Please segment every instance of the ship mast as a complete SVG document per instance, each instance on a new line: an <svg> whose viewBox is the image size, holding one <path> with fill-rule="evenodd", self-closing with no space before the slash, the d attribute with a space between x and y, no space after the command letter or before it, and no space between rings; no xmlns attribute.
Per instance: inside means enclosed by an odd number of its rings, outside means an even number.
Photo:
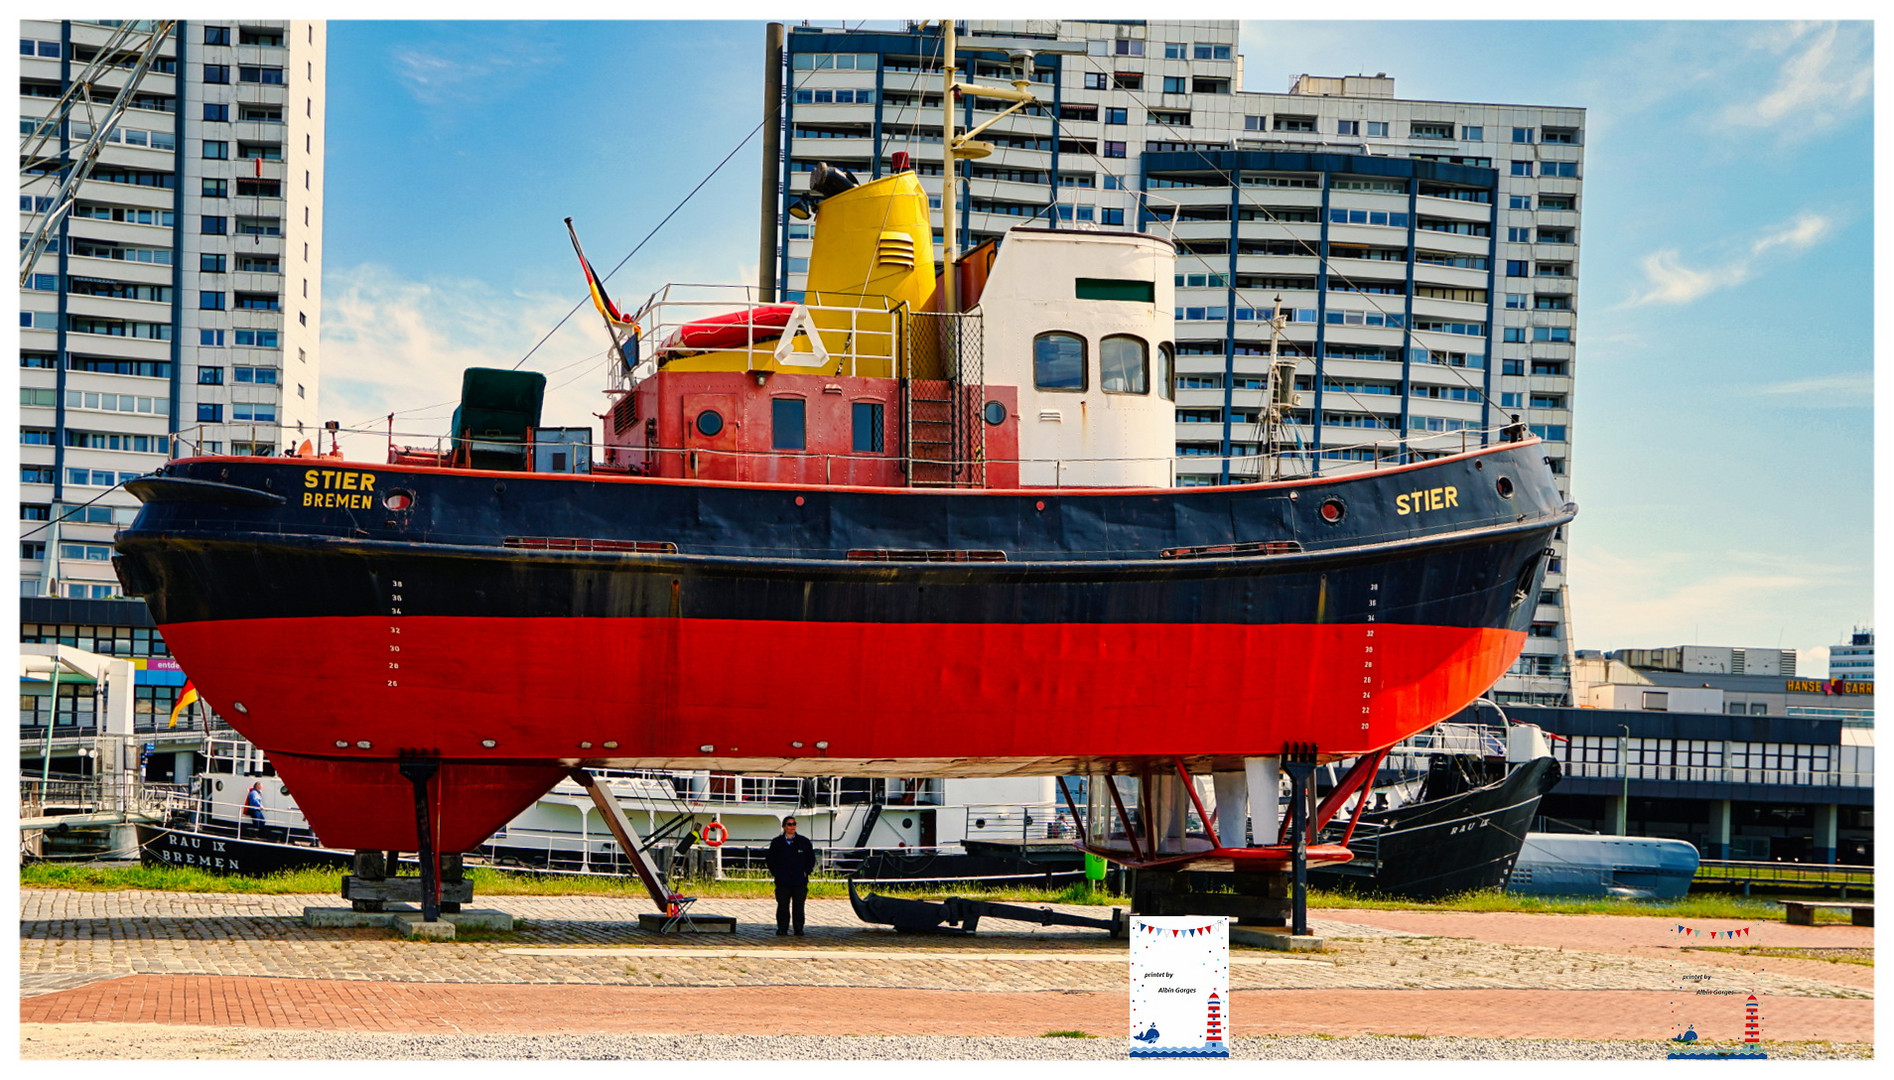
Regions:
<svg viewBox="0 0 1894 1080"><path fill-rule="evenodd" d="M943 142L942 202L943 222L943 313L952 314L956 309L956 230L957 222L956 145L954 109L956 81L954 75L956 56L955 23L952 17L942 20L943 60Z"/></svg>
<svg viewBox="0 0 1894 1080"><path fill-rule="evenodd" d="M1294 375L1296 364L1294 357L1284 357L1279 354L1279 344L1286 319L1279 294L1274 300L1270 344L1270 388L1264 412L1264 429L1263 452L1266 456L1263 479L1281 479L1281 431L1286 410L1299 404L1299 397L1294 391Z"/></svg>
<svg viewBox="0 0 1894 1080"><path fill-rule="evenodd" d="M955 79L956 43L954 20L950 18L941 21L943 48L942 210L943 214L943 312L953 314L956 310L956 237L958 221L956 167L957 160L984 158L993 152L993 144L973 138L1005 117L1038 100L1029 88L1033 50L1020 48L1010 50L1009 55L1021 64L1021 71L1010 88L983 86ZM1012 101L1013 105L971 129L964 136L956 134L954 111L956 98L966 95Z"/></svg>

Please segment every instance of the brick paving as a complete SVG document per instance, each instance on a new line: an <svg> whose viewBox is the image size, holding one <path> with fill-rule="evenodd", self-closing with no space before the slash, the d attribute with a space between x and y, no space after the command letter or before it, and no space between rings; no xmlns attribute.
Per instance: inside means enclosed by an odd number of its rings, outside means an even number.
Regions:
<svg viewBox="0 0 1894 1080"><path fill-rule="evenodd" d="M573 988L508 984L408 984L361 981L190 976L132 976L27 999L21 1006L21 1024L150 1023L278 1029L422 1033L534 1034L554 1030L575 1034L930 1035L1039 1035L1056 1028L1115 1034L1123 1029L1127 1009L1124 991L982 992L878 988L870 1009L855 988L775 986L653 988L602 986L574 994ZM1459 990L1417 992L1349 989L1312 994L1292 991L1232 990L1228 1024L1248 1035L1367 1034L1520 1038L1662 1039L1677 1021L1692 1023L1705 1041L1742 1038L1741 1005L1733 996L1705 1006L1663 991ZM1763 1024L1770 1040L1871 1043L1873 1002L1770 997Z"/></svg>
<svg viewBox="0 0 1894 1080"><path fill-rule="evenodd" d="M769 900L706 900L702 907L739 918L736 936L663 937L638 930L633 897L493 897L476 901L522 919L521 931L452 942L405 941L382 930L308 929L299 920L304 906L334 906L334 897L30 890L21 891L21 1021L38 1025L106 1022L404 1032L754 1033L823 1033L1038 1035L1053 1028L1121 1031L1125 1006L1124 946L1093 930L987 922L970 937L909 936L859 923L845 900L810 901L808 937L777 938ZM1682 947L1666 920L1631 917L1327 910L1313 928L1330 939L1328 951L1309 957L1236 949L1231 969L1233 1023L1252 1034L1360 1033L1599 1039L1653 1037L1679 1017L1708 1039L1740 1014L1740 995L1697 995L1704 988L1760 994L1769 1039L1872 1040L1872 967L1704 953ZM1757 927L1755 944L1872 947L1866 928L1783 926Z"/></svg>

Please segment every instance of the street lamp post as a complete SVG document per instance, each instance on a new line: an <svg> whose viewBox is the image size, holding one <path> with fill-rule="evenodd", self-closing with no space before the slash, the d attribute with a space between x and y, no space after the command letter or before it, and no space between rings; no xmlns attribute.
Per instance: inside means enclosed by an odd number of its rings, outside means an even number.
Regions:
<svg viewBox="0 0 1894 1080"><path fill-rule="evenodd" d="M1627 748L1629 733L1628 725L1620 724L1621 734L1619 745L1619 751L1621 778L1621 796L1618 831L1623 836L1628 828L1628 763Z"/></svg>

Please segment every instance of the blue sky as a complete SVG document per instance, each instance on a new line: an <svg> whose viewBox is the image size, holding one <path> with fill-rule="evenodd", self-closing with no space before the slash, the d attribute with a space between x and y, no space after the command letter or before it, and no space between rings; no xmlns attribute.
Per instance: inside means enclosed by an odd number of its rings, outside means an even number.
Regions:
<svg viewBox="0 0 1894 1080"><path fill-rule="evenodd" d="M1578 106L1588 109L1572 490L1582 514L1571 532L1571 624L1580 649L1716 644L1803 649L1806 670L1822 671L1821 649L1872 618L1873 36L1868 23L1388 22L1244 22L1245 89L1283 91L1295 74L1389 73L1403 98ZM515 363L585 294L560 219L572 215L598 269L613 268L735 147L744 147L610 282L620 304L635 303L663 282L750 282L755 271L759 141L761 23L419 23L331 22L322 409L348 426L401 409L398 429L432 433L444 427L462 366ZM551 377L550 422L600 411L605 336L588 306L528 361Z"/></svg>

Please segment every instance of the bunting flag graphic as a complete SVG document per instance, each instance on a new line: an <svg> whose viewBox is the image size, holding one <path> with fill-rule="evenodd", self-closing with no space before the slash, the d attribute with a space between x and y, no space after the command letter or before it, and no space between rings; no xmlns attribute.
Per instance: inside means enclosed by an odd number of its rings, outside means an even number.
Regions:
<svg viewBox="0 0 1894 1080"><path fill-rule="evenodd" d="M1702 936L1706 934L1713 940L1720 937L1726 940L1734 937L1750 935L1753 927L1747 927L1717 931L1689 927L1682 924L1675 924L1673 932L1683 936Z"/></svg>
<svg viewBox="0 0 1894 1080"><path fill-rule="evenodd" d="M198 693L192 682L187 679L176 703L171 711L167 728L174 728L183 710L198 700Z"/></svg>
<svg viewBox="0 0 1894 1080"><path fill-rule="evenodd" d="M595 307L610 325L637 328L633 320L619 311L606 293L602 281L596 274L583 251L571 218L565 218L569 234L588 284Z"/></svg>

